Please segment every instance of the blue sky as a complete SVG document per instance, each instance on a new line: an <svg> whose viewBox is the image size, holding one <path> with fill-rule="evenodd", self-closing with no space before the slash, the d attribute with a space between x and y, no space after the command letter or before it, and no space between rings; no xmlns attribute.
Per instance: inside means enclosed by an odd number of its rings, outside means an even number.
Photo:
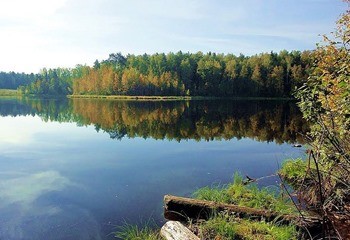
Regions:
<svg viewBox="0 0 350 240"><path fill-rule="evenodd" d="M184 52L210 51L214 52L252 55L256 53L283 50L298 50L313 49L321 39L319 35L331 32L339 15L347 9L347 4L339 0L151 0L0 0L0 71L37 72L44 67L73 67L77 64L86 64L91 65L95 59L106 59L109 53L117 52L137 54L161 52L176 52L180 50Z"/></svg>

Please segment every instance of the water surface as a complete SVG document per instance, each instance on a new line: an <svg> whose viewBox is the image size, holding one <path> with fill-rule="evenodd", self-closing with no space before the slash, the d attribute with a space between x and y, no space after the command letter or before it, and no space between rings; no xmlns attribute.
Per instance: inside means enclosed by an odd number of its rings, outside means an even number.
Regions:
<svg viewBox="0 0 350 240"><path fill-rule="evenodd" d="M252 177L259 177L273 174L283 159L303 155L302 149L292 147L292 143L303 142L300 134L306 131L307 127L293 102L263 101L170 101L163 102L116 101L77 99L0 99L0 239L114 239L109 233L113 231L113 227L125 221L135 223L152 218L160 224L164 221L162 214L162 202L164 194L188 196L198 188L215 183L226 183L231 181L233 173L237 171ZM274 184L276 178L270 178L260 183L264 185Z"/></svg>

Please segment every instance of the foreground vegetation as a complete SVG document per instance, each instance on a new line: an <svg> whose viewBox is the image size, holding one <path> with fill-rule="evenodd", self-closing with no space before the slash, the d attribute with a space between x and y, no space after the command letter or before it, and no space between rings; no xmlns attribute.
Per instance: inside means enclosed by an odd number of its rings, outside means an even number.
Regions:
<svg viewBox="0 0 350 240"><path fill-rule="evenodd" d="M163 239L160 235L158 231L153 225L153 224L146 223L141 227L140 227L136 225L132 225L127 223L123 223L125 224L116 228L116 231L112 233L115 237L125 240L161 240Z"/></svg>
<svg viewBox="0 0 350 240"><path fill-rule="evenodd" d="M319 44L315 52L315 66L308 80L298 92L299 105L304 117L311 125L311 129L308 137L310 148L308 161L305 170L305 174L297 191L302 200L309 206L314 208L324 219L323 224L324 226L323 237L335 235L340 238L349 239L350 235L348 231L350 228L350 63L350 9L343 14L337 23L337 27L332 36L328 37L325 35L323 43ZM310 199L308 195L312 188L314 197ZM349 5L350 1L346 1Z"/></svg>
<svg viewBox="0 0 350 240"><path fill-rule="evenodd" d="M250 207L258 209L262 209L281 214L290 214L297 215L298 211L288 195L283 195L283 191L279 191L277 188L265 187L260 189L254 184L249 183L249 179L244 181L242 176L236 172L232 183L222 186L205 187L197 190L193 195L198 199L230 204L234 204L239 206ZM248 219L241 219L229 214L223 213L212 217L209 220L197 225L198 236L202 239L223 239L221 240L237 239L297 239L298 233L295 226L291 225L280 225L278 217L274 222L256 221Z"/></svg>
<svg viewBox="0 0 350 240"><path fill-rule="evenodd" d="M268 222L249 219L241 219L232 214L221 212L210 217L207 221L203 222L189 221L186 226L198 235L200 239L207 240L215 239L228 240L238 239L243 240L273 239L278 240L293 239L297 239L299 233L294 225L281 224L277 218L274 222ZM197 190L193 195L199 199L213 201L223 203L229 203L241 206L253 207L259 209L264 209L272 211L277 211L281 214L298 214L297 210L289 198L277 193L274 189L266 188L259 189L254 185L247 185L240 174L235 174L233 183L223 186L205 187ZM151 240L162 239L158 232L153 226L145 225L142 229L135 225L125 224L117 229L114 235L122 239L149 239Z"/></svg>
<svg viewBox="0 0 350 240"><path fill-rule="evenodd" d="M255 184L248 184L244 181L242 176L236 173L234 176L234 182L223 186L204 187L198 190L193 194L195 198L205 200L223 203L234 204L240 206L250 207L259 209L263 209L272 211L277 212L281 214L298 214L297 210L288 196L283 195L281 191L275 187L267 187L259 189Z"/></svg>
<svg viewBox="0 0 350 240"><path fill-rule="evenodd" d="M298 234L295 226L291 225L281 225L277 223L269 223L262 221L256 221L232 217L223 214L214 217L203 223L198 225L197 229L200 239L205 240L219 239L222 240L232 240L236 239L243 240L258 240L262 239L281 240L294 240L298 239Z"/></svg>
<svg viewBox="0 0 350 240"><path fill-rule="evenodd" d="M201 240L211 240L215 239L226 240L259 240L263 239L280 240L294 240L298 239L298 233L294 225L281 225L277 223L267 223L263 221L244 220L223 214L220 215L214 216L207 221L197 224L189 223L187 227L197 234ZM113 233L115 237L125 240L164 240L156 229L146 225L141 228L135 225L124 224L118 228L116 232Z"/></svg>

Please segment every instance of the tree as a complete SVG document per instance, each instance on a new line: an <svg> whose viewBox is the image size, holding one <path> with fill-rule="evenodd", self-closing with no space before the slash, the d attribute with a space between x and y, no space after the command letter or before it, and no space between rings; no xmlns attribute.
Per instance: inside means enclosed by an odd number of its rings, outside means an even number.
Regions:
<svg viewBox="0 0 350 240"><path fill-rule="evenodd" d="M191 63L189 58L185 58L187 59L183 59L180 64L180 78L183 82L185 86L186 89L192 89L192 84L195 72L194 68L196 68Z"/></svg>
<svg viewBox="0 0 350 240"><path fill-rule="evenodd" d="M269 77L269 83L268 83L270 94L273 96L283 96L283 86L284 70L282 66L275 66L272 71Z"/></svg>
<svg viewBox="0 0 350 240"><path fill-rule="evenodd" d="M74 93L111 95L109 94L127 94L158 95L178 94L212 96L257 96L262 97L291 96L290 86L300 86L308 72L310 53L281 51L279 54L271 52L247 57L241 54L240 56L211 53L204 54L200 52L193 54L180 52L176 53L146 55L129 55L125 57L119 53L109 55L108 59L100 62L96 60L93 68L79 65L72 69L68 87L63 87L69 89L72 84ZM44 70L40 76L42 80L48 77ZM130 73L136 71L138 76L130 78ZM59 76L59 82L66 82L65 77ZM287 62L293 65L287 73ZM286 75L290 76L288 86L286 82ZM42 81L44 89L47 81ZM63 89L59 83L58 87ZM169 76L173 77L170 81Z"/></svg>
<svg viewBox="0 0 350 240"><path fill-rule="evenodd" d="M204 58L199 61L198 64L197 72L199 76L200 76L202 80L202 84L200 85L201 89L199 90L202 94L207 95L217 95L217 91L215 91L218 87L220 83L222 76L223 70L221 65L220 62L211 57L212 58Z"/></svg>
<svg viewBox="0 0 350 240"><path fill-rule="evenodd" d="M312 186L316 186L315 190L317 197L313 203L318 209L320 214L325 218L332 219L350 219L350 109L350 10L343 14L337 23L337 28L332 37L324 36L324 42L318 45L313 55L315 64L313 67L312 72L306 83L300 88L297 94L299 101L299 105L305 118L312 123L311 130L309 135L311 148L310 154L310 158L316 166L317 174L313 176L310 171L308 172L309 184L300 190L305 191Z"/></svg>
<svg viewBox="0 0 350 240"><path fill-rule="evenodd" d="M127 63L127 59L119 52L117 53L115 53L109 54L109 57L106 62L112 64L114 64L116 68L121 68L125 67L126 63Z"/></svg>
<svg viewBox="0 0 350 240"><path fill-rule="evenodd" d="M257 66L256 64L252 73L251 80L254 81L256 87L253 91L255 92L255 95L261 96L263 84L262 81L261 67L260 67L258 63Z"/></svg>
<svg viewBox="0 0 350 240"><path fill-rule="evenodd" d="M98 60L96 59L94 63L93 68L96 70L100 68L100 64Z"/></svg>
<svg viewBox="0 0 350 240"><path fill-rule="evenodd" d="M136 90L138 85L139 85L140 79L140 75L138 71L134 68L132 68L124 70L121 81L122 83L123 88L123 92L127 93L128 94L135 95L137 94Z"/></svg>
<svg viewBox="0 0 350 240"><path fill-rule="evenodd" d="M303 71L303 69L301 65L293 65L291 69L291 89L294 90L300 87L304 81L305 77Z"/></svg>

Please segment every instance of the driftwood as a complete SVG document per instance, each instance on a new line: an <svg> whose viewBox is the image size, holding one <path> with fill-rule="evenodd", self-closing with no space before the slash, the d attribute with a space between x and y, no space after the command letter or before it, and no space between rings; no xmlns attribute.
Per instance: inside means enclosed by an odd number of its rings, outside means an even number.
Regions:
<svg viewBox="0 0 350 240"><path fill-rule="evenodd" d="M199 220L201 219L206 220L214 214L221 212L227 212L241 218L258 219L263 219L266 221L277 221L282 224L287 224L292 223L300 227L314 228L320 226L321 218L317 216L303 216L281 214L271 211L240 206L229 204L218 203L214 202L181 197L166 195L164 197L164 217L169 220L182 221L187 221L190 219L195 220Z"/></svg>
<svg viewBox="0 0 350 240"><path fill-rule="evenodd" d="M180 222L176 221L169 221L165 223L161 229L160 234L167 240L200 240L195 234L182 224Z"/></svg>

